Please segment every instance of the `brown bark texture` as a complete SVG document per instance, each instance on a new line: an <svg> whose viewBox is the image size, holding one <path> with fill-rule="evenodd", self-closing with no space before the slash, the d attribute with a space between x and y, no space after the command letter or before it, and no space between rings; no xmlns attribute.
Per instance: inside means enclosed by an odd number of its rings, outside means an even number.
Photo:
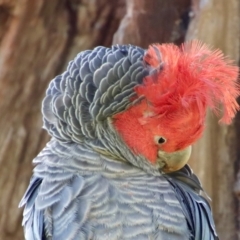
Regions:
<svg viewBox="0 0 240 240"><path fill-rule="evenodd" d="M206 124L206 129L204 135L194 147L192 158L190 163L196 173L200 178L205 189L212 199L212 204L215 222L220 239L230 240L239 239L239 227L237 223L238 218L237 215L238 203L234 193L235 177L236 167L239 163L239 155L240 151L239 144L239 115L231 126L223 126L218 124L217 120L212 114L208 114ZM237 64L239 63L240 31L240 0L193 0L193 5L191 13L192 19L187 33L186 40L198 39L206 43L215 48L219 48Z"/></svg>
<svg viewBox="0 0 240 240"><path fill-rule="evenodd" d="M48 139L46 132L41 129L42 122L40 109L43 96L48 83L55 75L61 72L69 60L75 56L79 51L99 45L110 45L115 31L123 13L125 4L121 1L95 0L91 1L85 0L78 1L48 0L35 1L29 0L0 0L0 107L0 221L0 240L10 240L23 239L21 223L22 215L22 209L18 209L18 204L29 182L32 171L31 161L43 147Z"/></svg>
<svg viewBox="0 0 240 240"><path fill-rule="evenodd" d="M0 136L0 239L8 240L23 239L21 224L22 214L22 209L18 209L18 203L27 187L32 173L31 161L43 147L49 138L45 131L41 130L42 121L40 109L45 90L51 78L63 71L69 61L81 50L92 48L97 45L108 46L112 44L132 44L146 47L153 42L173 42L179 44L184 41L187 32L187 39L197 38L216 47L220 48L235 61L239 61L239 28L240 21L239 0L191 0L163 0L95 0L43 0L39 1L25 0L0 0ZM200 177L206 190L213 199L212 204L218 231L221 239L231 240L237 239L238 202L233 193L234 185L236 194L240 197L240 180L235 182L234 176L237 172L239 152L237 142L240 138L236 133L240 133L240 121L238 117L235 125L228 127L218 126L216 119L208 115L206 133L195 147L192 158L191 163L195 171ZM189 15L191 17L189 26Z"/></svg>
<svg viewBox="0 0 240 240"><path fill-rule="evenodd" d="M131 44L140 46L144 48L147 48L149 44L159 42L157 43L169 42L180 43L184 41L187 25L188 12L190 7L190 0L144 0L127 0L126 13L117 31L114 36L113 43L124 44Z"/></svg>

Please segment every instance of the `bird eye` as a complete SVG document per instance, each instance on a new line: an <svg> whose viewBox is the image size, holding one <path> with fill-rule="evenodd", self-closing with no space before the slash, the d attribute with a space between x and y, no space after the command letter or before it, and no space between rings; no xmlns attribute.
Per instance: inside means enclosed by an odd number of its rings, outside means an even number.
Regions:
<svg viewBox="0 0 240 240"><path fill-rule="evenodd" d="M162 137L161 136L158 140L158 143L161 144L165 143L166 140Z"/></svg>
<svg viewBox="0 0 240 240"><path fill-rule="evenodd" d="M156 136L155 138L155 142L158 144L164 144L166 141L167 140L163 137Z"/></svg>

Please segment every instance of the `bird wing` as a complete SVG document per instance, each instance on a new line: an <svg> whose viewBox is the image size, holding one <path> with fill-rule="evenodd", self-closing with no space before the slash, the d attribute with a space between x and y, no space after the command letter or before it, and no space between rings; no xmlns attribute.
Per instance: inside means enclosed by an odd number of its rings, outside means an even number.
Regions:
<svg viewBox="0 0 240 240"><path fill-rule="evenodd" d="M25 231L25 238L28 240L35 240L54 239L74 239L75 235L81 236L85 234L82 226L86 219L90 208L90 203L86 197L80 196L83 192L84 180L82 176L78 175L74 172L59 168L57 164L62 159L51 153L47 147L34 159L34 163L38 163L34 169L34 173L29 186L19 205L19 207L25 206L23 216L23 224ZM79 239L86 239L83 237Z"/></svg>
<svg viewBox="0 0 240 240"><path fill-rule="evenodd" d="M30 183L27 190L22 199L19 205L19 207L23 207L25 205L22 224L24 226L24 230L25 238L30 240L40 240L44 239L44 227L43 210L40 210L36 209L35 205L35 201L38 194L40 185L41 185L42 179L33 176L31 179Z"/></svg>
<svg viewBox="0 0 240 240"><path fill-rule="evenodd" d="M210 206L206 199L200 195L202 188L200 182L196 176L192 171L188 165L185 165L182 169L176 172L168 174L166 176L168 180L171 184L176 193L176 197L177 197L183 209L186 218L188 223L188 225L194 239L205 239L214 240L218 239L216 231Z"/></svg>

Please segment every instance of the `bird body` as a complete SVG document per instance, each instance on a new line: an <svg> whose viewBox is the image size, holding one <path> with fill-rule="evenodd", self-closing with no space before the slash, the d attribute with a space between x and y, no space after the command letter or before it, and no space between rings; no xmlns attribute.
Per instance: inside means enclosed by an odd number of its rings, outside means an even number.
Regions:
<svg viewBox="0 0 240 240"><path fill-rule="evenodd" d="M98 47L94 49L81 52L69 65L66 71L51 81L42 106L44 127L53 138L34 160L35 168L30 184L20 204L24 209L23 223L26 240L57 239L109 240L134 239L143 240L168 239L217 239L215 228L209 204L200 193L202 189L200 182L186 163L190 155L191 145L200 137L204 127L204 120L207 106L217 111L218 104L222 104L225 111L223 121L229 122L238 108L235 99L239 90L236 82L237 68L232 66L217 53L213 53L197 43L192 43L181 50L173 45L154 45L147 51L135 46L114 46L110 48ZM202 94L199 86L205 90ZM191 75L192 69L198 68ZM217 93L211 93L212 88ZM188 66L192 61L193 67ZM227 78L227 82L220 77ZM183 80L187 77L188 81Z"/></svg>
<svg viewBox="0 0 240 240"><path fill-rule="evenodd" d="M25 239L97 239L101 240L138 239L194 239L195 229L192 225L192 233L187 225L194 219L199 226L199 239L215 239L215 232L210 209L206 200L197 193L195 189L186 188L187 184L182 182L183 188L191 194L190 199L203 211L197 214L193 213L191 217L188 209L183 207L179 200L184 200L184 195L177 196L177 187L171 185L171 177L155 172L155 174L148 174L144 171L127 163L104 156L78 144L72 143L64 144L52 139L46 147L33 161L36 165L31 183L22 203L26 204L24 212ZM203 225L198 214L206 221Z"/></svg>

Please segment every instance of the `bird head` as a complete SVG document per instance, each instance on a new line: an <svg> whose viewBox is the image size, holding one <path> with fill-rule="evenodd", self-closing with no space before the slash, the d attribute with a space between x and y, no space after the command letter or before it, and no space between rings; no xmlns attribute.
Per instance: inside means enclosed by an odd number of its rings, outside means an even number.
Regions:
<svg viewBox="0 0 240 240"><path fill-rule="evenodd" d="M224 57L220 50L211 51L207 46L196 41L192 41L179 47L172 44L156 44L149 47L144 57L144 61L150 73L143 81L142 84L137 85L134 90L140 101L123 112L118 113L113 116L113 125L123 139L132 150L137 154L141 154L153 164L158 164L161 169L165 172L170 172L178 170L184 166L190 157L191 147L201 136L204 130L204 126L207 109L208 107L217 115L222 114L220 122L229 124L234 116L239 107L235 99L240 93L239 86L237 83L238 71L238 67L234 66L231 61Z"/></svg>

